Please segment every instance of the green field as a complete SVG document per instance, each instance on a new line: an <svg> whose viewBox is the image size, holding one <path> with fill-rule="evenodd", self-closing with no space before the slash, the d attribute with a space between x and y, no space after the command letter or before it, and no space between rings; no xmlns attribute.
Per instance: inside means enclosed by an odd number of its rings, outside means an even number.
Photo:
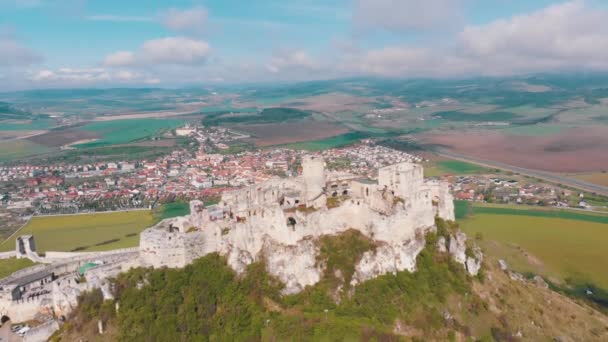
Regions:
<svg viewBox="0 0 608 342"><path fill-rule="evenodd" d="M500 207L474 206L467 208L467 205L456 202L456 215L460 218L468 216L460 221L461 228L470 236L481 234L485 249L504 259L517 271L525 273L533 273L561 281L567 281L575 284L590 283L608 289L608 274L605 270L608 260L608 216L559 210L518 209L509 207Z"/></svg>
<svg viewBox="0 0 608 342"><path fill-rule="evenodd" d="M432 163L431 165L425 166L425 177L433 177L447 175L462 175L480 173L486 173L491 171L488 169L477 165L461 161L453 160L443 160Z"/></svg>
<svg viewBox="0 0 608 342"><path fill-rule="evenodd" d="M0 279L8 276L14 272L37 264L26 258L21 259L13 258L8 259L4 259L0 260Z"/></svg>
<svg viewBox="0 0 608 342"><path fill-rule="evenodd" d="M82 148L99 147L111 145L128 143L155 135L162 130L170 130L183 125L184 121L177 119L130 119L128 120L119 120L99 122L95 122L84 125L81 129L95 132L102 137L96 141L77 145L75 147Z"/></svg>
<svg viewBox="0 0 608 342"><path fill-rule="evenodd" d="M45 153L51 151L51 149L41 145L26 140L21 139L17 140L4 141L0 142L0 161L4 161L17 159L37 154Z"/></svg>
<svg viewBox="0 0 608 342"><path fill-rule="evenodd" d="M360 132L352 132L324 139L311 141L294 143L282 145L282 147L294 149L313 151L317 151L345 146L358 142L359 140L367 138L369 136L367 134Z"/></svg>
<svg viewBox="0 0 608 342"><path fill-rule="evenodd" d="M138 246L139 240L139 232L155 223L155 219L150 211L138 210L136 211L74 215L36 217L26 226L10 239L0 244L0 251L9 251L15 249L15 236L29 234L34 235L38 252L53 251L100 251Z"/></svg>

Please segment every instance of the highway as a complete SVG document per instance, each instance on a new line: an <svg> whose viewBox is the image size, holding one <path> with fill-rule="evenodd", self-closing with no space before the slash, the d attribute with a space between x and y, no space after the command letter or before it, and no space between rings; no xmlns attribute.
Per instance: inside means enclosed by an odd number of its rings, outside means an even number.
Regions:
<svg viewBox="0 0 608 342"><path fill-rule="evenodd" d="M601 195L608 196L608 187L574 179L549 172L523 168L499 162L481 159L455 153L441 149L434 150L434 152L439 155L448 158L472 163L487 167L500 169L536 178L574 188Z"/></svg>

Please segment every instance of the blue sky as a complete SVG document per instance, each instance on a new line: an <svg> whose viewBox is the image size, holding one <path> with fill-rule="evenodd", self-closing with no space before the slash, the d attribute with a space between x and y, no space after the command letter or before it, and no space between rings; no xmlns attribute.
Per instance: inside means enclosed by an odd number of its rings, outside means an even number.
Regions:
<svg viewBox="0 0 608 342"><path fill-rule="evenodd" d="M150 84L176 86L192 84L312 79L369 75L387 77L459 77L471 75L496 75L577 69L606 70L608 62L608 9L605 1L593 0L556 1L546 0L374 0L299 1L259 0L168 1L154 0L129 1L105 0L0 0L0 89L87 86L134 86Z"/></svg>

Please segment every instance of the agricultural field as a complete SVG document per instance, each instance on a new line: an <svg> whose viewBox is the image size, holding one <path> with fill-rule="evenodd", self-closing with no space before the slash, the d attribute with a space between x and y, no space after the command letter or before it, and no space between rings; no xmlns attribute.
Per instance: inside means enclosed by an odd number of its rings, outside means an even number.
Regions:
<svg viewBox="0 0 608 342"><path fill-rule="evenodd" d="M38 252L53 251L100 251L138 246L139 240L139 232L154 224L155 220L151 212L144 210L135 211L55 216L35 217L23 228L11 238L0 244L0 251L9 251L15 249L15 240L18 235L30 234L34 235Z"/></svg>
<svg viewBox="0 0 608 342"><path fill-rule="evenodd" d="M597 173L592 173L580 174L574 175L573 178L574 178L585 181L591 183L601 185L608 186L608 172L595 172Z"/></svg>
<svg viewBox="0 0 608 342"><path fill-rule="evenodd" d="M441 146L456 153L486 160L492 160L521 167L553 172L570 173L598 172L602 170L608 170L608 158L604 158L605 152L608 147L608 127L598 127L590 128L574 128L566 129L556 134L542 136L516 135L507 135L496 130L492 131L472 130L466 131L423 134L418 137L420 142L428 145Z"/></svg>
<svg viewBox="0 0 608 342"><path fill-rule="evenodd" d="M363 139L369 136L364 133L360 132L350 132L348 133L324 139L311 141L294 143L290 144L282 145L282 147L294 149L313 151L317 151L334 148L340 147L352 144L357 142L362 139Z"/></svg>
<svg viewBox="0 0 608 342"><path fill-rule="evenodd" d="M525 207L518 209L511 206L485 206L473 205L463 202L456 202L456 213L462 229L471 237L477 236L485 250L499 258L505 259L512 268L519 272L531 274L539 274L558 284L568 283L573 285L591 284L608 290L608 275L605 271L605 266L608 262L608 252L605 247L608 243L608 215L560 210L544 210Z"/></svg>
<svg viewBox="0 0 608 342"><path fill-rule="evenodd" d="M427 165L424 166L425 177L431 177L449 175L462 175L471 174L488 173L491 171L489 169L473 164L466 162L454 160L440 160L438 161L432 161Z"/></svg>
<svg viewBox="0 0 608 342"><path fill-rule="evenodd" d="M97 122L86 124L79 129L89 131L101 136L101 138L95 141L76 145L76 147L81 148L100 147L104 146L128 143L152 136L163 130L170 130L178 127L184 124L183 120L175 119L132 119L128 120L120 120Z"/></svg>
<svg viewBox="0 0 608 342"><path fill-rule="evenodd" d="M22 158L33 155L46 153L52 151L52 149L46 147L27 140L10 140L6 141L0 141L0 162Z"/></svg>
<svg viewBox="0 0 608 342"><path fill-rule="evenodd" d="M348 129L338 125L327 122L308 120L297 122L288 122L269 124L241 125L231 126L236 130L245 132L251 135L256 145L261 147L315 140L320 140L329 138L347 133Z"/></svg>
<svg viewBox="0 0 608 342"><path fill-rule="evenodd" d="M11 258L7 259L0 259L0 279L6 277L19 270L36 265L37 264L26 258L19 259L15 258Z"/></svg>

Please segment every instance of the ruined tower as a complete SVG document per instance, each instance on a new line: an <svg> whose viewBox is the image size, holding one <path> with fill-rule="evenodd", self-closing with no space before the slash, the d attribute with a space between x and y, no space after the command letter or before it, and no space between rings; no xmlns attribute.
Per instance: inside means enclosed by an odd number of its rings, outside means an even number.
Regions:
<svg viewBox="0 0 608 342"><path fill-rule="evenodd" d="M421 165L410 163L402 163L388 166L379 169L378 183L380 188L384 188L388 190L393 191L395 196L398 196L404 199L410 199L421 188L424 182L423 175L423 169Z"/></svg>
<svg viewBox="0 0 608 342"><path fill-rule="evenodd" d="M324 193L325 181L325 176L324 161L322 157L308 156L304 156L302 159L303 176L305 184L305 200L309 203L317 199Z"/></svg>

